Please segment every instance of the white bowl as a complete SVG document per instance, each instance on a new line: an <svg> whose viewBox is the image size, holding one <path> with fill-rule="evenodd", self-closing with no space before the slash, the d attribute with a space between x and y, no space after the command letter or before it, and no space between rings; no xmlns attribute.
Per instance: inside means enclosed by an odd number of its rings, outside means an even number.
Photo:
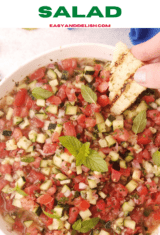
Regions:
<svg viewBox="0 0 160 235"><path fill-rule="evenodd" d="M83 44L75 44L61 47L53 49L47 52L42 54L31 60L27 62L11 74L1 81L0 86L0 98L1 98L11 91L15 85L15 82L18 82L24 79L24 78L35 70L50 63L62 60L62 59L74 57L79 57L84 58L84 57L100 59L112 60L112 58L114 47L112 46L101 44L90 43L87 43ZM0 235L10 235L11 233L8 229L6 224L2 218L0 216ZM154 235L156 235L160 234L160 228L154 232ZM17 233L13 233L11 234L15 234Z"/></svg>

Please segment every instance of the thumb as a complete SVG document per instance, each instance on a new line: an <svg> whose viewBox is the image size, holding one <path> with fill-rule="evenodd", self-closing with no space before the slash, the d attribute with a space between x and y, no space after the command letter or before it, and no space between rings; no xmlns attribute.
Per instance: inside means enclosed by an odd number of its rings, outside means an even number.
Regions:
<svg viewBox="0 0 160 235"><path fill-rule="evenodd" d="M160 63L153 63L155 64L151 64L145 65L137 70L134 76L134 80L141 85L148 88L154 88L159 89L160 87Z"/></svg>

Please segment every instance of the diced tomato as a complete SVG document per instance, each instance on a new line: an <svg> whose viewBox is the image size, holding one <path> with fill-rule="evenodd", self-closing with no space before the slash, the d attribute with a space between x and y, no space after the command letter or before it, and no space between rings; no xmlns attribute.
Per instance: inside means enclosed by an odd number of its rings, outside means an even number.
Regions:
<svg viewBox="0 0 160 235"><path fill-rule="evenodd" d="M156 135L155 141L155 145L158 147L160 147L160 133L159 131Z"/></svg>
<svg viewBox="0 0 160 235"><path fill-rule="evenodd" d="M79 205L78 207L80 211L84 211L88 209L90 207L90 203L86 200L82 200Z"/></svg>
<svg viewBox="0 0 160 235"><path fill-rule="evenodd" d="M128 189L123 185L118 183L116 186L116 194L117 192L120 196L125 197L126 197L128 193Z"/></svg>
<svg viewBox="0 0 160 235"><path fill-rule="evenodd" d="M56 95L62 100L60 101L64 101L67 96L66 93L66 85L62 84L64 85L61 85Z"/></svg>
<svg viewBox="0 0 160 235"><path fill-rule="evenodd" d="M14 104L16 106L21 106L25 104L26 94L27 96L27 90L23 88L19 90L15 97Z"/></svg>
<svg viewBox="0 0 160 235"><path fill-rule="evenodd" d="M26 102L25 106L29 109L31 109L32 105L33 107L34 102L30 96L27 96L26 101Z"/></svg>
<svg viewBox="0 0 160 235"><path fill-rule="evenodd" d="M29 111L27 107L22 107L21 114L19 115L23 118L28 116L29 115Z"/></svg>
<svg viewBox="0 0 160 235"><path fill-rule="evenodd" d="M49 84L45 84L43 88L51 92L53 92L52 88Z"/></svg>
<svg viewBox="0 0 160 235"><path fill-rule="evenodd" d="M40 189L40 184L36 185L35 184L30 186L29 186L24 189L24 192L25 190L26 194L31 195L35 193L35 191L38 191L39 193Z"/></svg>
<svg viewBox="0 0 160 235"><path fill-rule="evenodd" d="M56 96L53 96L49 97L46 101L54 105L58 105L61 104L62 101L61 101L60 97Z"/></svg>
<svg viewBox="0 0 160 235"><path fill-rule="evenodd" d="M118 182L120 179L121 175L122 175L120 171L117 171L112 168L111 171L111 178L113 182Z"/></svg>
<svg viewBox="0 0 160 235"><path fill-rule="evenodd" d="M63 127L64 131L64 135L69 136L75 136L76 138L76 133L75 126L69 121L65 123L64 123Z"/></svg>
<svg viewBox="0 0 160 235"><path fill-rule="evenodd" d="M31 170L27 178L27 180L31 182L31 183L35 183L37 181L44 181L45 180L45 176L40 172L33 170Z"/></svg>
<svg viewBox="0 0 160 235"><path fill-rule="evenodd" d="M3 179L0 179L0 192L5 186L6 185L8 184L8 181Z"/></svg>
<svg viewBox="0 0 160 235"><path fill-rule="evenodd" d="M56 185L53 185L52 187L47 190L47 193L52 196L56 193L57 189Z"/></svg>
<svg viewBox="0 0 160 235"><path fill-rule="evenodd" d="M147 129L142 132L143 133L138 134L138 138L137 143L140 144L146 145L150 143L152 140L153 139L151 139L153 135L150 129Z"/></svg>
<svg viewBox="0 0 160 235"><path fill-rule="evenodd" d="M77 119L77 123L82 127L85 128L86 124L85 125L85 120L86 118L84 114L80 114Z"/></svg>
<svg viewBox="0 0 160 235"><path fill-rule="evenodd" d="M5 142L1 142L0 145L0 158L4 158L8 156L9 155L9 151L6 150L6 143Z"/></svg>
<svg viewBox="0 0 160 235"><path fill-rule="evenodd" d="M144 100L146 100L144 101L148 104L155 101L155 99L153 95L149 95L151 96L145 96L141 99Z"/></svg>
<svg viewBox="0 0 160 235"><path fill-rule="evenodd" d="M153 213L153 216L154 220L159 221L160 221L160 215L159 211L157 211Z"/></svg>
<svg viewBox="0 0 160 235"><path fill-rule="evenodd" d="M46 205L54 200L49 194L43 194L45 195L41 195L41 196L37 198L37 202L41 204Z"/></svg>
<svg viewBox="0 0 160 235"><path fill-rule="evenodd" d="M42 159L40 157L36 157L34 162L30 163L33 167L37 169L38 168L40 167L40 163Z"/></svg>
<svg viewBox="0 0 160 235"><path fill-rule="evenodd" d="M59 142L59 138L60 134L58 132L54 132L51 137L52 142Z"/></svg>
<svg viewBox="0 0 160 235"><path fill-rule="evenodd" d="M143 210L142 212L141 208L135 208L131 213L130 215L132 220L134 220L137 224L141 221L143 214Z"/></svg>
<svg viewBox="0 0 160 235"><path fill-rule="evenodd" d="M94 112L100 112L100 105L94 104L88 104L85 108L81 108L82 112L87 116L92 116L96 113Z"/></svg>
<svg viewBox="0 0 160 235"><path fill-rule="evenodd" d="M29 196L25 197L24 197L20 199L21 203L23 209L28 210L34 211L33 210L35 207L35 202L29 198Z"/></svg>
<svg viewBox="0 0 160 235"><path fill-rule="evenodd" d="M86 128L90 127L94 127L96 124L96 120L92 118L86 118L85 120Z"/></svg>
<svg viewBox="0 0 160 235"><path fill-rule="evenodd" d="M113 133L113 135L112 135L114 139L118 141L119 142L127 141L128 140L130 136L127 130L125 129L116 129Z"/></svg>
<svg viewBox="0 0 160 235"><path fill-rule="evenodd" d="M3 131L5 127L5 121L2 119L0 119L0 131Z"/></svg>
<svg viewBox="0 0 160 235"><path fill-rule="evenodd" d="M75 90L68 87L66 89L66 93L68 100L72 102L72 101L76 101L76 99L77 99L75 94Z"/></svg>
<svg viewBox="0 0 160 235"><path fill-rule="evenodd" d="M154 193L158 192L157 191L157 187L156 183L152 180L151 182L146 181L145 183L147 187L149 192Z"/></svg>
<svg viewBox="0 0 160 235"><path fill-rule="evenodd" d="M97 77L100 71L102 66L100 65L102 64L95 64L94 69L95 71L93 75L95 77Z"/></svg>
<svg viewBox="0 0 160 235"><path fill-rule="evenodd" d="M24 228L24 227L21 221L19 220L21 219L16 218L15 223L13 225L13 230L20 232L21 232L22 235Z"/></svg>
<svg viewBox="0 0 160 235"><path fill-rule="evenodd" d="M144 185L142 185L138 192L140 196L145 195L147 195L148 191L146 186Z"/></svg>
<svg viewBox="0 0 160 235"><path fill-rule="evenodd" d="M30 80L39 80L43 78L45 74L45 68L40 68L38 69L33 73L29 76Z"/></svg>
<svg viewBox="0 0 160 235"><path fill-rule="evenodd" d="M97 90L101 93L102 93L106 92L109 86L108 82L102 82L97 88Z"/></svg>
<svg viewBox="0 0 160 235"><path fill-rule="evenodd" d="M84 171L86 173L90 171L91 170L87 167L83 165L80 167L82 167L82 171Z"/></svg>
<svg viewBox="0 0 160 235"><path fill-rule="evenodd" d="M159 116L160 112L157 110L148 110L147 113L147 117L153 119L151 120L155 120L158 114Z"/></svg>
<svg viewBox="0 0 160 235"><path fill-rule="evenodd" d="M54 154L58 146L57 143L49 144L51 143L45 143L43 147L43 152L47 154Z"/></svg>
<svg viewBox="0 0 160 235"><path fill-rule="evenodd" d="M105 210L106 206L106 204L103 199L101 199L97 201L96 205L97 209L101 211Z"/></svg>
<svg viewBox="0 0 160 235"><path fill-rule="evenodd" d="M44 122L39 119L35 117L31 119L30 122L32 126L38 128L42 128L44 126Z"/></svg>
<svg viewBox="0 0 160 235"><path fill-rule="evenodd" d="M148 118L147 117L147 121L146 128L153 127L154 127L155 123L152 119Z"/></svg>
<svg viewBox="0 0 160 235"><path fill-rule="evenodd" d="M16 141L17 143L22 136L23 136L22 132L20 128L15 128L13 132L12 136Z"/></svg>
<svg viewBox="0 0 160 235"><path fill-rule="evenodd" d="M100 74L100 77L107 81L108 82L110 78L110 71L108 70L102 70Z"/></svg>
<svg viewBox="0 0 160 235"><path fill-rule="evenodd" d="M140 152L141 153L136 154L136 159L139 163L143 163L142 162L143 159L148 161L149 160L151 159L151 156L148 150L146 149L145 149Z"/></svg>
<svg viewBox="0 0 160 235"><path fill-rule="evenodd" d="M128 177L130 176L130 168L124 169L125 168L120 168L120 171L123 176Z"/></svg>
<svg viewBox="0 0 160 235"><path fill-rule="evenodd" d="M79 213L79 209L76 207L71 207L69 210L69 217L68 222L71 224L73 224L76 220Z"/></svg>
<svg viewBox="0 0 160 235"><path fill-rule="evenodd" d="M155 121L156 125L160 126L160 112L156 117L154 121Z"/></svg>
<svg viewBox="0 0 160 235"><path fill-rule="evenodd" d="M42 235L42 233L38 230L40 229L36 228L34 223L29 227L27 229L26 234L35 235Z"/></svg>
<svg viewBox="0 0 160 235"><path fill-rule="evenodd" d="M107 95L102 95L98 97L98 104L102 107L104 107L108 105L109 103L110 105L110 101Z"/></svg>
<svg viewBox="0 0 160 235"><path fill-rule="evenodd" d="M160 192L157 192L155 196L155 204L160 204Z"/></svg>
<svg viewBox="0 0 160 235"><path fill-rule="evenodd" d="M62 65L61 65L63 70L66 70L70 72L74 70L77 66L77 60L73 58L69 59L66 59L61 61Z"/></svg>
<svg viewBox="0 0 160 235"><path fill-rule="evenodd" d="M12 167L8 164L1 164L0 167L0 172L3 176L3 173L5 175L6 174L10 174L11 176Z"/></svg>

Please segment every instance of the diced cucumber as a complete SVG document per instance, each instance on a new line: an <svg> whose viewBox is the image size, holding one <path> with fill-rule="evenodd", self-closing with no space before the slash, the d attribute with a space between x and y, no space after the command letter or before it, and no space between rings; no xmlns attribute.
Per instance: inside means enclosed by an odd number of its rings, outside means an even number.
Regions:
<svg viewBox="0 0 160 235"><path fill-rule="evenodd" d="M8 111L6 115L6 120L11 120L13 113L13 109L9 107Z"/></svg>
<svg viewBox="0 0 160 235"><path fill-rule="evenodd" d="M125 161L128 162L132 161L134 159L133 155L128 154L130 155L126 156Z"/></svg>
<svg viewBox="0 0 160 235"><path fill-rule="evenodd" d="M67 230L69 230L71 226L71 224L70 223L66 221L64 225ZM70 235L68 233L65 235Z"/></svg>
<svg viewBox="0 0 160 235"><path fill-rule="evenodd" d="M61 168L62 163L62 159L59 157L57 157L56 154L53 158L53 164L60 168Z"/></svg>
<svg viewBox="0 0 160 235"><path fill-rule="evenodd" d="M30 125L30 124L29 120L25 117L23 121L23 122L20 123L19 126L21 129L24 129Z"/></svg>
<svg viewBox="0 0 160 235"><path fill-rule="evenodd" d="M46 135L42 133L38 134L37 135L36 142L41 143L45 143L46 137Z"/></svg>
<svg viewBox="0 0 160 235"><path fill-rule="evenodd" d="M105 122L108 127L111 127L113 123L113 122L116 118L112 115L108 115L110 116L106 119L106 122Z"/></svg>
<svg viewBox="0 0 160 235"><path fill-rule="evenodd" d="M97 187L97 183L96 180L90 179L88 179L88 183L90 188L92 189Z"/></svg>
<svg viewBox="0 0 160 235"><path fill-rule="evenodd" d="M85 74L88 75L93 75L95 71L94 67L90 66L85 66L84 71Z"/></svg>
<svg viewBox="0 0 160 235"><path fill-rule="evenodd" d="M7 105L11 105L13 102L14 98L11 96L7 96L6 99L6 103Z"/></svg>
<svg viewBox="0 0 160 235"><path fill-rule="evenodd" d="M107 157L106 156L102 151L98 151L98 153L103 159Z"/></svg>
<svg viewBox="0 0 160 235"><path fill-rule="evenodd" d="M16 206L14 207L22 208L21 202L20 199L13 199L12 205Z"/></svg>
<svg viewBox="0 0 160 235"><path fill-rule="evenodd" d="M48 160L41 160L40 165L40 167L44 167L44 168L48 166Z"/></svg>
<svg viewBox="0 0 160 235"><path fill-rule="evenodd" d="M57 79L57 74L51 69L50 68L47 72L47 76L51 79Z"/></svg>
<svg viewBox="0 0 160 235"><path fill-rule="evenodd" d="M75 83L77 82L74 83L74 84L76 88L80 88L80 90L83 84L84 86L84 83L82 82Z"/></svg>
<svg viewBox="0 0 160 235"><path fill-rule="evenodd" d="M21 149L27 150L30 146L30 145L33 143L29 140L24 136L20 138L17 144L18 148L23 148Z"/></svg>
<svg viewBox="0 0 160 235"><path fill-rule="evenodd" d="M62 194L63 192L63 195L66 191L70 191L70 188L66 185L64 185L61 191Z"/></svg>
<svg viewBox="0 0 160 235"><path fill-rule="evenodd" d="M52 113L53 114L57 114L58 110L58 106L54 105L51 105L46 108L46 112Z"/></svg>
<svg viewBox="0 0 160 235"><path fill-rule="evenodd" d="M122 206L123 211L125 212L129 212L133 211L134 207L129 204L128 202L124 202Z"/></svg>
<svg viewBox="0 0 160 235"><path fill-rule="evenodd" d="M42 211L41 207L37 204L35 208L34 206L33 212L38 216L40 216L42 212Z"/></svg>
<svg viewBox="0 0 160 235"><path fill-rule="evenodd" d="M127 148L129 144L128 143L124 141L125 142L121 142L121 144L123 148Z"/></svg>
<svg viewBox="0 0 160 235"><path fill-rule="evenodd" d="M58 76L61 80L62 74L58 69L54 69L54 71Z"/></svg>
<svg viewBox="0 0 160 235"><path fill-rule="evenodd" d="M25 221L23 222L26 227L28 228L32 225L33 221L31 220L27 220L29 221Z"/></svg>
<svg viewBox="0 0 160 235"><path fill-rule="evenodd" d="M118 153L114 151L110 151L109 155L112 161L118 161L119 157L119 154Z"/></svg>
<svg viewBox="0 0 160 235"><path fill-rule="evenodd" d="M33 90L36 86L37 80L35 80L28 85L31 90Z"/></svg>
<svg viewBox="0 0 160 235"><path fill-rule="evenodd" d="M65 110L66 115L76 115L77 113L78 107L77 106L67 105L66 108L66 112Z"/></svg>
<svg viewBox="0 0 160 235"><path fill-rule="evenodd" d="M33 142L36 142L37 136L37 132L36 132L33 130L31 130L28 135L29 139Z"/></svg>
<svg viewBox="0 0 160 235"><path fill-rule="evenodd" d="M61 230L63 227L63 222L62 221L57 219L53 219L53 223L50 225L48 227L49 230Z"/></svg>
<svg viewBox="0 0 160 235"><path fill-rule="evenodd" d="M4 179L10 182L13 182L13 178L10 174L6 173Z"/></svg>
<svg viewBox="0 0 160 235"><path fill-rule="evenodd" d="M116 142L114 138L110 135L106 136L105 138L107 142L108 147L110 147L116 144Z"/></svg>
<svg viewBox="0 0 160 235"><path fill-rule="evenodd" d="M17 187L22 188L26 182L25 178L23 177L21 177L16 181L15 186L19 186Z"/></svg>
<svg viewBox="0 0 160 235"><path fill-rule="evenodd" d="M53 87L55 87L59 85L59 83L57 79L55 79L49 82L49 83L53 90Z"/></svg>
<svg viewBox="0 0 160 235"><path fill-rule="evenodd" d="M7 193L8 194L13 192L13 189L8 185L10 184L8 184L4 186L2 190L3 193Z"/></svg>
<svg viewBox="0 0 160 235"><path fill-rule="evenodd" d="M121 116L117 116L116 118L117 119L113 121L113 130L120 129L121 129L125 126L124 125L123 115L119 115Z"/></svg>
<svg viewBox="0 0 160 235"><path fill-rule="evenodd" d="M108 231L102 230L101 230L99 234L100 235L110 235L110 233L106 232Z"/></svg>
<svg viewBox="0 0 160 235"><path fill-rule="evenodd" d="M15 220L8 214L4 216L4 220L8 223L13 225L15 222Z"/></svg>
<svg viewBox="0 0 160 235"><path fill-rule="evenodd" d="M16 139L11 139L7 141L6 142L6 150L10 151L11 150L16 150L17 148L18 143L17 146L15 140Z"/></svg>
<svg viewBox="0 0 160 235"><path fill-rule="evenodd" d="M0 110L0 116L1 118L4 114L4 112Z"/></svg>
<svg viewBox="0 0 160 235"><path fill-rule="evenodd" d="M104 122L104 118L103 118L102 114L98 113L95 113L96 120L96 124L99 124Z"/></svg>
<svg viewBox="0 0 160 235"><path fill-rule="evenodd" d="M158 106L160 106L160 98L157 98L159 99L155 99L157 100L155 101Z"/></svg>
<svg viewBox="0 0 160 235"><path fill-rule="evenodd" d="M61 217L63 212L63 208L59 206L55 206L53 212L54 213L58 216Z"/></svg>
<svg viewBox="0 0 160 235"><path fill-rule="evenodd" d="M67 179L66 175L62 174L63 173L58 173L55 177L57 180L61 181Z"/></svg>
<svg viewBox="0 0 160 235"><path fill-rule="evenodd" d="M93 76L91 75L86 75L85 73L84 77L88 83L91 83L93 80Z"/></svg>
<svg viewBox="0 0 160 235"><path fill-rule="evenodd" d="M30 109L29 113L29 117L32 118L35 116L35 111L31 109Z"/></svg>
<svg viewBox="0 0 160 235"><path fill-rule="evenodd" d="M101 123L97 124L98 131L101 133L106 132L106 126L104 121L103 123Z"/></svg>
<svg viewBox="0 0 160 235"><path fill-rule="evenodd" d="M125 219L124 222L124 227L130 228L130 229L134 230L136 225L136 222L130 219Z"/></svg>
<svg viewBox="0 0 160 235"><path fill-rule="evenodd" d="M71 182L71 180L69 179L65 179L67 180L61 180L60 183L61 185L70 184Z"/></svg>
<svg viewBox="0 0 160 235"><path fill-rule="evenodd" d="M137 144L136 143L133 147L133 149L134 149L136 153L138 153L142 151L142 148Z"/></svg>
<svg viewBox="0 0 160 235"><path fill-rule="evenodd" d="M49 116L44 113L38 113L34 115L36 116L36 117L41 120L44 120L48 118L48 117Z"/></svg>
<svg viewBox="0 0 160 235"><path fill-rule="evenodd" d="M131 180L126 186L127 190L128 188L129 193L133 192L137 187L138 186L137 182L136 182L133 180Z"/></svg>
<svg viewBox="0 0 160 235"><path fill-rule="evenodd" d="M142 111L146 111L148 108L148 106L144 100L143 99L136 109L136 112L139 113Z"/></svg>
<svg viewBox="0 0 160 235"><path fill-rule="evenodd" d="M49 180L45 181L45 182L41 184L40 189L46 191L44 190L48 190L52 184L52 181L50 180Z"/></svg>
<svg viewBox="0 0 160 235"><path fill-rule="evenodd" d="M41 171L43 174L48 176L48 174L49 176L51 172L51 168L49 167L44 167L46 168L42 168Z"/></svg>
<svg viewBox="0 0 160 235"><path fill-rule="evenodd" d="M120 168L127 169L126 161L122 160L120 160Z"/></svg>
<svg viewBox="0 0 160 235"><path fill-rule="evenodd" d="M23 120L23 118L16 116L14 116L13 121L13 125L16 125L20 124Z"/></svg>
<svg viewBox="0 0 160 235"><path fill-rule="evenodd" d="M134 118L137 114L136 110L135 109L133 110L126 110L123 114L125 118L126 119L130 119Z"/></svg>
<svg viewBox="0 0 160 235"><path fill-rule="evenodd" d="M105 199L107 196L104 192L100 191L99 190L99 194L101 198Z"/></svg>
<svg viewBox="0 0 160 235"><path fill-rule="evenodd" d="M120 227L124 225L123 224L124 218L118 218L115 222L116 225Z"/></svg>
<svg viewBox="0 0 160 235"><path fill-rule="evenodd" d="M77 174L78 175L82 174L82 167L80 166L76 166L76 170Z"/></svg>
<svg viewBox="0 0 160 235"><path fill-rule="evenodd" d="M108 146L106 140L104 139L100 139L99 141L99 145L103 148L107 147Z"/></svg>
<svg viewBox="0 0 160 235"><path fill-rule="evenodd" d="M139 181L141 176L141 171L137 169L133 171L132 179L135 180Z"/></svg>
<svg viewBox="0 0 160 235"><path fill-rule="evenodd" d="M45 100L43 99L37 99L36 104L38 105L36 106L45 107Z"/></svg>
<svg viewBox="0 0 160 235"><path fill-rule="evenodd" d="M84 221L85 219L90 217L92 214L89 209L88 209L84 211L80 211L79 214Z"/></svg>
<svg viewBox="0 0 160 235"><path fill-rule="evenodd" d="M62 153L60 156L61 159L67 162L69 162L70 156L70 155L66 153Z"/></svg>
<svg viewBox="0 0 160 235"><path fill-rule="evenodd" d="M60 135L62 131L62 127L64 127L60 124L58 124L55 129L55 132L59 133Z"/></svg>

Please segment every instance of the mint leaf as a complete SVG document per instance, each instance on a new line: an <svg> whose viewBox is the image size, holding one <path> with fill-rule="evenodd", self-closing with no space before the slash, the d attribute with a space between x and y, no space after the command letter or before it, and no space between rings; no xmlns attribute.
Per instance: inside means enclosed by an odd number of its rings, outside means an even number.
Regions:
<svg viewBox="0 0 160 235"><path fill-rule="evenodd" d="M81 226L82 224L81 219L80 219L76 221L72 226L73 229L79 231L81 230Z"/></svg>
<svg viewBox="0 0 160 235"><path fill-rule="evenodd" d="M145 129L147 122L146 115L146 111L141 111L134 119L132 129L132 131L136 134L143 132L144 128Z"/></svg>
<svg viewBox="0 0 160 235"><path fill-rule="evenodd" d="M17 186L13 189L16 191L21 195L26 196L28 196L28 194L27 194Z"/></svg>
<svg viewBox="0 0 160 235"><path fill-rule="evenodd" d="M108 171L108 167L107 164L104 159L100 156L99 155L97 151L93 150L91 150L90 153L83 164L90 169L94 171L103 172L104 172Z"/></svg>
<svg viewBox="0 0 160 235"><path fill-rule="evenodd" d="M53 93L45 89L42 89L41 87L37 87L33 89L32 92L33 97L35 97L37 99L46 99L52 96L53 94Z"/></svg>
<svg viewBox="0 0 160 235"><path fill-rule="evenodd" d="M59 137L59 139L62 145L66 148L67 148L70 153L75 156L79 153L80 148L82 147L82 143L76 138L72 136L61 136L63 137Z"/></svg>
<svg viewBox="0 0 160 235"><path fill-rule="evenodd" d="M94 218L93 218L89 220L84 221L82 222L82 226L80 232L82 233L86 233L90 231L92 229L98 224L99 220L99 219L100 218L96 217Z"/></svg>
<svg viewBox="0 0 160 235"><path fill-rule="evenodd" d="M87 102L96 104L97 98L96 92L95 94L92 90L92 89L84 85L82 85L81 88L81 93L85 101L87 101Z"/></svg>
<svg viewBox="0 0 160 235"><path fill-rule="evenodd" d="M89 142L85 142L87 143L83 144L79 151L78 155L76 157L76 166L82 165L84 162L86 158L89 154L90 151L89 150L90 143Z"/></svg>
<svg viewBox="0 0 160 235"><path fill-rule="evenodd" d="M157 151L153 153L152 158L155 165L160 166L160 153L157 149Z"/></svg>
<svg viewBox="0 0 160 235"><path fill-rule="evenodd" d="M98 224L99 220L99 218L97 217L84 221L80 221L82 220L80 219L73 224L72 227L73 229L81 233L86 233L90 231L92 229Z"/></svg>
<svg viewBox="0 0 160 235"><path fill-rule="evenodd" d="M34 162L35 161L34 157L25 157L21 159L22 162L31 163L29 162Z"/></svg>
<svg viewBox="0 0 160 235"><path fill-rule="evenodd" d="M60 215L59 217L56 213L51 214L43 210L43 212L47 217L51 218L60 219Z"/></svg>

